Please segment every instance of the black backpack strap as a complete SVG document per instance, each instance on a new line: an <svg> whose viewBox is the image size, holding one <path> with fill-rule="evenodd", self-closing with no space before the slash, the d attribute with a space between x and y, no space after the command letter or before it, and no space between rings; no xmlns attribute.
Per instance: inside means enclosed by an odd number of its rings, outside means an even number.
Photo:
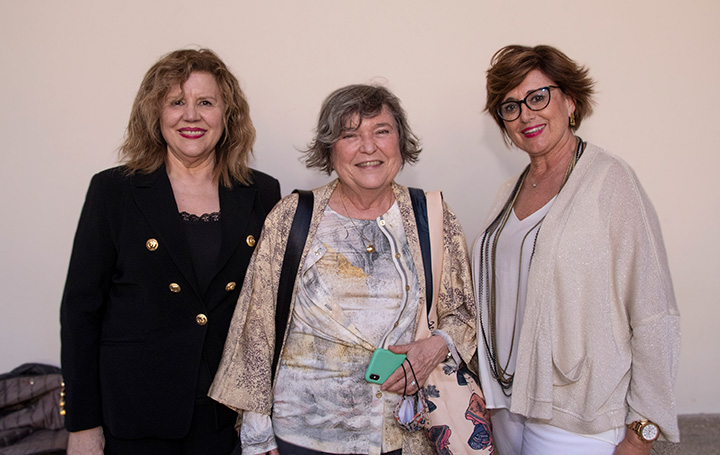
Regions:
<svg viewBox="0 0 720 455"><path fill-rule="evenodd" d="M427 311L429 312L432 304L433 288L432 266L429 229L427 210L427 202L425 193L422 189L414 188L408 188L410 195L417 226L423 264L425 272L426 294Z"/></svg>
<svg viewBox="0 0 720 455"><path fill-rule="evenodd" d="M307 237L312 216L314 199L312 191L300 190L293 191L299 195L298 204L293 220L284 256L278 289L275 322L275 347L271 372L274 374L279 358L289 317L289 310L298 269L303 250Z"/></svg>

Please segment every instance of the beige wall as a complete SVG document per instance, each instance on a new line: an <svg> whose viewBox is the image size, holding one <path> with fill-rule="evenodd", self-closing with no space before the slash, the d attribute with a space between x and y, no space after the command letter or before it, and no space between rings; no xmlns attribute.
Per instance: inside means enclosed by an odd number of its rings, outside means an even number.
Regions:
<svg viewBox="0 0 720 455"><path fill-rule="evenodd" d="M521 152L504 148L496 126L484 112L484 72L494 51L507 43L554 44L588 67L598 82L597 111L578 132L582 137L620 155L633 166L655 204L662 223L682 319L683 343L677 393L680 412L720 412L720 391L715 382L720 373L717 350L720 346L720 299L716 281L720 273L719 215L717 115L720 105L720 4L715 0L558 1L345 1L221 1L129 0L112 2L78 1L1 0L0 59L3 68L0 89L0 192L2 203L0 282L3 310L0 319L0 373L25 362L59 363L58 308L75 226L90 176L115 163L115 150L121 142L131 104L143 74L160 55L177 48L196 45L214 48L235 71L248 94L258 134L254 166L280 178L285 194L297 187L310 188L326 181L327 177L304 169L295 150L308 142L323 97L344 84L373 81L385 83L400 96L425 147L420 163L401 172L400 183L442 190L459 216L469 238L474 238L498 185L526 164Z"/></svg>

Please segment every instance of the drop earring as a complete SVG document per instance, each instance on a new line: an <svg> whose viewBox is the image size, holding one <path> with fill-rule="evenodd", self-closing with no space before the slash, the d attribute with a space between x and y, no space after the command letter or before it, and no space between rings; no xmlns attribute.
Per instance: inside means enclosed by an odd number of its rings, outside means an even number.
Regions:
<svg viewBox="0 0 720 455"><path fill-rule="evenodd" d="M574 112L570 114L569 121L569 126L571 127L575 127L576 125L575 117Z"/></svg>

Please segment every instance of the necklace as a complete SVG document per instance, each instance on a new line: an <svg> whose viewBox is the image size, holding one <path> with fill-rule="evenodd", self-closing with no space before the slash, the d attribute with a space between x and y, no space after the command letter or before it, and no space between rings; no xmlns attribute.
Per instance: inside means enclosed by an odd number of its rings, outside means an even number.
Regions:
<svg viewBox="0 0 720 455"><path fill-rule="evenodd" d="M371 254L375 252L375 248L373 244L374 240L374 236L372 241L363 235L361 231L356 226L353 219L350 215L345 204L344 197L344 191L341 185L340 190L341 203L344 209L354 228L360 236L363 241L363 244L367 253ZM365 242L368 244L365 247Z"/></svg>
<svg viewBox="0 0 720 455"><path fill-rule="evenodd" d="M484 233L482 241L481 255L484 273L481 279L479 292L482 292L482 287L487 277L489 292L486 292L488 307L488 328L489 336L479 314L479 320L492 375L496 380L506 396L511 396L511 390L514 379L514 372L509 373L510 359L513 352L520 296L520 281L521 269L518 270L518 281L516 293L516 302L510 346L506 361L502 362L498 357L496 329L496 285L497 277L495 268L497 244L500 235L506 224L513 207L530 168L528 166L523 173L509 200L498 217ZM585 143L578 137L578 145L566 169L559 193L564 186L585 148ZM539 227L545 218L544 215L523 237L520 247L519 269L522 267L522 256L525 242L528 236L537 228L535 235L535 241L540 231Z"/></svg>
<svg viewBox="0 0 720 455"><path fill-rule="evenodd" d="M580 138L578 138L578 145L575 152L568 165L565 172L561 186L561 190L564 185L573 169L580 155L584 149L584 144ZM529 167L526 172L522 175L523 183L529 172ZM532 188L536 188L539 182L531 183ZM542 179L547 180L547 177Z"/></svg>

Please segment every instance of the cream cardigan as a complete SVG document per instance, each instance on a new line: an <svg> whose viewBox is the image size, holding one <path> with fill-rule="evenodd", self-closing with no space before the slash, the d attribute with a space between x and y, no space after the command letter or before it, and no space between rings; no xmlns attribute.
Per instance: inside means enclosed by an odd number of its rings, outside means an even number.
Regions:
<svg viewBox="0 0 720 455"><path fill-rule="evenodd" d="M679 440L674 393L680 343L679 317L657 215L634 173L625 162L589 143L584 153L542 224L530 268L526 308L519 341L511 407L512 412L581 434L597 434L643 418L658 424L664 437L675 442ZM495 219L512 192L517 178L503 184L485 226ZM479 252L482 234L475 241L472 255L473 275L476 285L481 276ZM479 337L479 361L486 361L484 341Z"/></svg>

